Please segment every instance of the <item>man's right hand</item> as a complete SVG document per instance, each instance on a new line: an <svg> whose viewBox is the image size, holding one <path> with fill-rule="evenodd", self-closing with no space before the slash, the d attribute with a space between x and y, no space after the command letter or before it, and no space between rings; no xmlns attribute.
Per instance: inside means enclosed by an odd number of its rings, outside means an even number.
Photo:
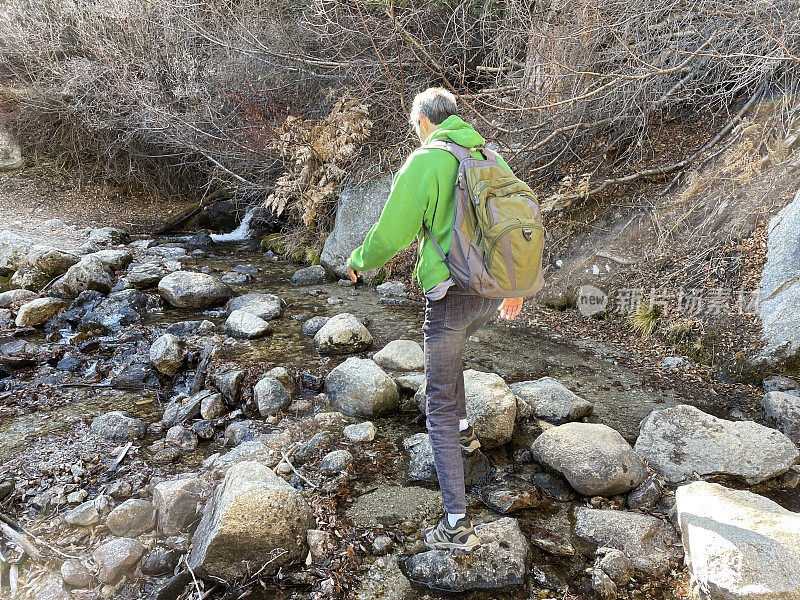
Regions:
<svg viewBox="0 0 800 600"><path fill-rule="evenodd" d="M348 266L347 270L350 278L353 283L356 283L360 274L360 271L355 271Z"/></svg>

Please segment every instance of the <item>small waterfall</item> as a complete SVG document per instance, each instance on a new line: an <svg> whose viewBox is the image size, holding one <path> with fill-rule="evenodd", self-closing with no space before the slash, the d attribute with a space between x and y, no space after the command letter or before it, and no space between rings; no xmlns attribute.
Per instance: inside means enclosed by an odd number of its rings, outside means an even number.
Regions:
<svg viewBox="0 0 800 600"><path fill-rule="evenodd" d="M232 232L224 234L211 234L211 238L216 242L240 241L248 238L249 232L249 225L256 210L259 206L259 204L253 204L248 208L246 213L239 225Z"/></svg>

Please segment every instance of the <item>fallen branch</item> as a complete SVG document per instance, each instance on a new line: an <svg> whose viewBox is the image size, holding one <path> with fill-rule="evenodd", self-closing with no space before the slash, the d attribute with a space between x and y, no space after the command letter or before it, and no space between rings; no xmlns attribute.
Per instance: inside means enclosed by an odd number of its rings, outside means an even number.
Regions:
<svg viewBox="0 0 800 600"><path fill-rule="evenodd" d="M281 450L281 454L283 458L283 461L285 461L296 475L303 481L312 487L312 489L317 489L318 485L315 484L307 478L301 473L296 469L289 459L286 453Z"/></svg>

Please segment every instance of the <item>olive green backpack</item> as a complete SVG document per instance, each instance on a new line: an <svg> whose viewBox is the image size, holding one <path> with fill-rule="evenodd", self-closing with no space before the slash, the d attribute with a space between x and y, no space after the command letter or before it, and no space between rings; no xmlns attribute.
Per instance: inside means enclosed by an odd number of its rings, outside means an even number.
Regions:
<svg viewBox="0 0 800 600"><path fill-rule="evenodd" d="M424 224L423 230L446 264L456 285L461 289L491 298L511 298L531 296L543 287L542 272L542 257L545 229L542 224L537 197L531 188L498 163L496 152L482 147L469 149L449 140L438 139L424 146L446 150L459 159L459 168L456 180L454 220L449 254L445 255L440 246ZM486 158L476 159L472 157L471 150L477 150Z"/></svg>

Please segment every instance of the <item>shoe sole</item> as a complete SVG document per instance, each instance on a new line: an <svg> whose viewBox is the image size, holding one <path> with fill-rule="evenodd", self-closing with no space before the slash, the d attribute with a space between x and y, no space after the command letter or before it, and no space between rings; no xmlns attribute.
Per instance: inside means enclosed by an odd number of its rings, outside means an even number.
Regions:
<svg viewBox="0 0 800 600"><path fill-rule="evenodd" d="M456 543L440 542L430 546L427 542L424 542L425 547L430 550L447 550L452 551L454 555L464 555L469 554L480 547L480 543L473 546L464 546Z"/></svg>

